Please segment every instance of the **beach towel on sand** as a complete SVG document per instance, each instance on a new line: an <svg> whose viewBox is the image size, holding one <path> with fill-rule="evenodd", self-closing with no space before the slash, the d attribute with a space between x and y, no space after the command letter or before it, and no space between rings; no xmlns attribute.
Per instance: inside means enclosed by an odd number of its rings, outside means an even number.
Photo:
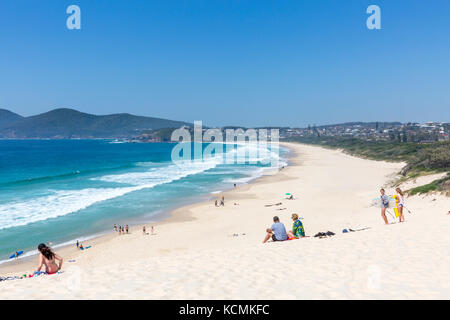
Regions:
<svg viewBox="0 0 450 320"><path fill-rule="evenodd" d="M293 226L293 230L292 230L295 237L304 237L305 235L305 233L304 228L302 223L299 219L295 221L294 220Z"/></svg>

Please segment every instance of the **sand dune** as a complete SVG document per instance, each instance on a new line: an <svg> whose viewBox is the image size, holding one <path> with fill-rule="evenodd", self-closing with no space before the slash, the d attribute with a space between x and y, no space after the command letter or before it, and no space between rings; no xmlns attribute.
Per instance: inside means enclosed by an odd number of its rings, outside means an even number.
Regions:
<svg viewBox="0 0 450 320"><path fill-rule="evenodd" d="M71 247L61 251L66 258L62 274L28 279L0 282L0 299L162 299L415 299L450 299L450 238L448 234L450 218L446 213L450 208L450 199L440 195L407 197L406 206L412 213L406 212L406 222L384 226L378 209L369 206L372 198L378 196L378 189L383 186L390 194L394 191L388 185L403 164L360 159L335 151L304 145L288 144L295 154L289 167L275 174L225 193L226 207L215 208L212 200L176 210L168 220L157 224L155 236L143 236L140 227L132 228L132 234L122 236L110 235L93 240L93 247L83 253ZM279 243L262 244L265 228L269 227L273 216L278 215L287 228L291 227L290 215L295 212L302 216L307 235L311 236L321 231L332 231L337 234L330 238L319 239L312 237ZM21 274L23 270L31 271L32 264L24 264L0 268L0 274ZM371 228L357 232L341 233L344 228L359 229ZM293 193L296 200L285 200L285 192ZM281 202L279 206L264 207Z"/></svg>

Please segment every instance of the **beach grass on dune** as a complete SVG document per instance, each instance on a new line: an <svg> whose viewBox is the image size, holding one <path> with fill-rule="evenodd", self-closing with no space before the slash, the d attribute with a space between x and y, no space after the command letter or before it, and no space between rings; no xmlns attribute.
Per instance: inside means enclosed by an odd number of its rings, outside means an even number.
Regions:
<svg viewBox="0 0 450 320"><path fill-rule="evenodd" d="M434 180L434 181L428 184L413 188L407 191L409 195L424 194L435 191L447 192L447 196L448 194L448 190L450 187L450 175L447 175L447 176L441 179Z"/></svg>
<svg viewBox="0 0 450 320"><path fill-rule="evenodd" d="M429 143L386 141L371 141L350 137L305 136L301 137L290 138L289 141L297 142L315 145L319 145L327 148L340 149L352 155L368 159L388 161L399 161L407 163L398 173L402 175L395 184L399 184L410 179L414 179L420 176L445 172L450 173L450 141L445 141ZM412 194L426 193L432 191L440 191L448 194L450 189L446 179L435 180L432 183L409 190Z"/></svg>

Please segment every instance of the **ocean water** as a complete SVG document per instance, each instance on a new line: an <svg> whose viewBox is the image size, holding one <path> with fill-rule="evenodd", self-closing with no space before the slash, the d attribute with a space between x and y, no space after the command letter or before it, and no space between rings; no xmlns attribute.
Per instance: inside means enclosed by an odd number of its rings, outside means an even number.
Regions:
<svg viewBox="0 0 450 320"><path fill-rule="evenodd" d="M33 255L38 244L42 242L51 242L54 247L80 240L112 230L113 225L137 224L161 220L173 208L197 201L211 198L215 193L231 188L234 183L240 184L245 183L262 175L272 166L266 160L278 158L277 154L264 147L258 147L256 163L238 163L224 164L214 158L176 163L171 162L171 152L175 144L165 143L116 143L106 140L2 140L0 144L0 261L5 261L14 251L25 250L24 256ZM279 165L285 165L283 155L288 151L280 149ZM235 146L234 153L243 146ZM206 145L199 147L204 149Z"/></svg>

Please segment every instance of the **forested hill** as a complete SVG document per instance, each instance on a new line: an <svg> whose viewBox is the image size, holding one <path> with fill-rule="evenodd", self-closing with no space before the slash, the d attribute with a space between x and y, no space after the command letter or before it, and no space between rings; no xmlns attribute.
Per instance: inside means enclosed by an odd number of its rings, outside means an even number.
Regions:
<svg viewBox="0 0 450 320"><path fill-rule="evenodd" d="M0 109L0 138L17 138L21 139L34 138L118 138L134 136L145 130L152 129L152 130L164 128L178 128L184 125L192 126L189 123L158 118L130 115L132 114L125 113L106 115L95 115L81 112L71 109L57 109L37 115L28 117L23 117L7 110Z"/></svg>

